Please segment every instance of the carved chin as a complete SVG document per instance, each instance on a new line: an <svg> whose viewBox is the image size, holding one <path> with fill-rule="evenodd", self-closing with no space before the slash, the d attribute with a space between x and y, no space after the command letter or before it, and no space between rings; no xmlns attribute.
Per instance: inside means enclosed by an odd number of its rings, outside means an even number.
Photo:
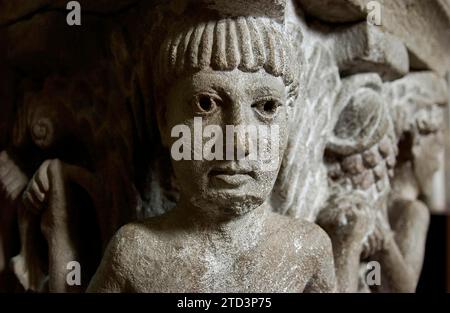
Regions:
<svg viewBox="0 0 450 313"><path fill-rule="evenodd" d="M198 208L206 214L217 217L219 216L228 217L237 217L246 214L262 205L266 198L258 195L221 193L215 193L213 194L209 194L203 197L201 196L195 196L191 198L191 204Z"/></svg>

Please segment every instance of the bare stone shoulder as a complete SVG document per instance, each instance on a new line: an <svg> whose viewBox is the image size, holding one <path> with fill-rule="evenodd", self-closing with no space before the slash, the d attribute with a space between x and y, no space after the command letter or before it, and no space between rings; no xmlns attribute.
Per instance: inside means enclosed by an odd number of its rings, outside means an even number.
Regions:
<svg viewBox="0 0 450 313"><path fill-rule="evenodd" d="M158 221L153 221L153 218L142 222L130 223L122 227L116 234L110 245L110 250L120 262L124 262L134 264L139 257L144 257L149 258L153 251L158 251L161 245L165 245L164 238L168 235L160 231L162 227L158 223Z"/></svg>
<svg viewBox="0 0 450 313"><path fill-rule="evenodd" d="M117 232L109 244L105 255L103 259L101 267L107 267L111 272L106 275L111 275L115 276L117 280L121 281L122 288L129 289L133 292L132 286L144 276L151 275L151 271L155 266L151 266L157 263L157 257L161 248L161 241L158 235L158 232L153 230L150 223L145 222L131 223L124 226Z"/></svg>
<svg viewBox="0 0 450 313"><path fill-rule="evenodd" d="M332 247L330 238L322 228L316 224L302 219L297 219L290 217L274 214L274 223L278 224L273 226L275 230L276 228L278 233L277 240L278 244L283 243L282 245L289 245L292 250L296 253L300 254L304 257L313 257L319 262L324 262L320 260L327 257L332 258Z"/></svg>

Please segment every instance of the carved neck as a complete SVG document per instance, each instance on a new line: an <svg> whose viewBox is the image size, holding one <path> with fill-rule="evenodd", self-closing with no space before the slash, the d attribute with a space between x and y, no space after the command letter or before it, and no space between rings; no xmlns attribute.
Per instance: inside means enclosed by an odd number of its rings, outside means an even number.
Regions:
<svg viewBox="0 0 450 313"><path fill-rule="evenodd" d="M193 228L203 231L205 231L213 236L217 236L231 243L236 243L254 241L258 239L262 231L264 224L267 220L270 208L266 203L252 210L245 214L237 216L205 214L205 210L199 209L188 202L181 199L178 205L171 213L172 220L182 224L184 227Z"/></svg>

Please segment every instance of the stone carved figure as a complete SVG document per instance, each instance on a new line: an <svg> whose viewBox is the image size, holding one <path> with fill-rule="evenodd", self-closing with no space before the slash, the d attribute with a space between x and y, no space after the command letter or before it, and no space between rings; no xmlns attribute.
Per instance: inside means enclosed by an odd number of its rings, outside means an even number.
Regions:
<svg viewBox="0 0 450 313"><path fill-rule="evenodd" d="M397 158L392 183L392 191L389 196L388 205L388 220L394 235L386 241L384 249L375 256L374 260L378 260L386 270L382 278L383 282L379 288L385 292L414 292L419 279L425 252L425 243L430 216L430 212L433 208L433 195L430 191L431 186L437 186L433 182L437 172L443 168L443 157L444 149L443 136L444 126L443 121L444 111L442 106L446 104L445 83L430 72L422 72L408 75L385 87L388 93L386 97L394 107L393 111L397 115L395 128L400 152Z"/></svg>
<svg viewBox="0 0 450 313"><path fill-rule="evenodd" d="M342 113L334 131L335 137L330 142L326 155L329 172L330 185L333 191L329 206L321 211L318 221L327 231L333 242L338 281L341 291L413 292L416 288L421 270L425 249L425 243L429 220L429 209L417 198L426 191L420 189L413 166L426 172L419 181L430 181L435 173L443 164L438 162L443 150L442 140L443 124L439 119L443 113L438 103L445 103L444 83L429 73L412 74L393 83L382 84L381 80L373 75L361 74L347 79L341 92L348 103ZM367 262L377 261L382 269L381 285L369 286L366 280ZM377 93L363 90L374 86ZM421 163L426 159L420 156L427 150L426 164ZM345 230L351 228L351 237ZM356 269L361 266L360 275Z"/></svg>
<svg viewBox="0 0 450 313"><path fill-rule="evenodd" d="M344 108L340 114L325 154L325 161L328 167L329 183L332 192L327 205L320 213L317 222L326 229L333 242L339 285L342 291L357 291L359 281L359 265L362 259L371 257L372 251L376 250L380 239L377 235L379 226L383 225L387 215L386 199L390 191L389 176L395 163L395 154L392 134L393 130L391 121L388 115L387 106L382 97L382 82L379 76L375 74L361 74L345 79L338 100Z"/></svg>
<svg viewBox="0 0 450 313"><path fill-rule="evenodd" d="M330 243L326 234L315 224L274 213L268 201L279 172L279 165L272 169L265 162L243 159L234 161L180 160L171 162L181 197L175 208L162 216L123 227L112 241L88 290L94 292L133 292L280 291L291 292L314 291L330 292L335 290L334 270ZM280 24L267 18L242 16L213 20L184 20L171 26L156 58L155 73L158 124L164 146L170 149L175 141L170 132L176 125L185 124L194 132L194 117L203 117L203 126L218 125L224 129L226 125L278 125L280 129L279 151L274 152L282 159L289 140L288 133L294 106L301 104L295 100L298 81L294 54ZM237 136L233 149L244 151L247 156L256 142ZM216 149L227 149L220 144Z"/></svg>

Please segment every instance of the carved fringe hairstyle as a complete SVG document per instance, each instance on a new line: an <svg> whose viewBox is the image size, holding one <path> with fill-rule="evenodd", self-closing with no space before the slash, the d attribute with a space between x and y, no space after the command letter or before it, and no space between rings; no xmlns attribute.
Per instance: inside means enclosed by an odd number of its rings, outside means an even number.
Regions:
<svg viewBox="0 0 450 313"><path fill-rule="evenodd" d="M209 68L219 71L231 71L237 68L244 72L256 72L263 69L268 73L276 77L281 77L288 88L289 102L292 102L296 95L298 84L296 74L294 59L291 46L283 34L282 26L268 18L258 17L237 17L198 23L192 27L178 27L174 25L168 31L167 37L163 42L156 60L154 75L155 82L162 84L166 86L182 75L188 73L194 73Z"/></svg>
<svg viewBox="0 0 450 313"><path fill-rule="evenodd" d="M162 100L157 98L164 95L169 87L176 79L208 68L217 71L231 71L237 69L244 72L256 72L262 70L276 77L281 77L286 87L287 95L287 105L293 106L298 96L300 67L303 59L298 57L286 35L282 25L268 18L262 17L242 17L215 19L208 21L198 21L188 20L179 17L170 19L166 24L167 18L161 18L152 29L153 36L149 36L144 42L144 48L138 64L138 69L141 91L145 100L150 102L144 108L147 123L156 117L153 113L161 108ZM155 157L151 177L146 178L152 185L149 189L151 193L143 197L143 216L148 217L164 213L174 206L177 200L177 193L174 189L173 182L167 175L171 165L164 163L164 158ZM159 136L157 132L156 121L152 120L149 136L157 142Z"/></svg>

